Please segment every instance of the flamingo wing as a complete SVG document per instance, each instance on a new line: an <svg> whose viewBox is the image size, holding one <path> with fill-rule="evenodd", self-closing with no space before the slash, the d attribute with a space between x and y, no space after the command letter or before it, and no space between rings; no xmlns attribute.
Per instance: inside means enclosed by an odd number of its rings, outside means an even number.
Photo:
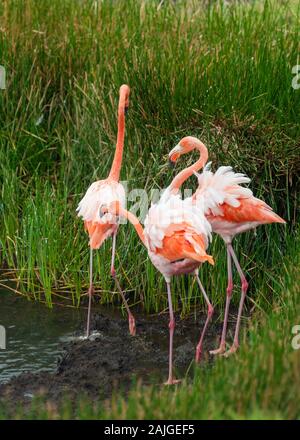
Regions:
<svg viewBox="0 0 300 440"><path fill-rule="evenodd" d="M209 221L214 220L221 220L237 224L246 223L274 223L272 222L286 223L283 219L273 212L272 208L262 201L254 197L252 191L248 188L242 186L240 184L249 183L250 179L243 174L233 172L232 168L223 166L219 167L215 174L210 171L210 163L204 169L202 174L197 174L199 185L194 197L198 203L200 200L204 206L204 211Z"/></svg>
<svg viewBox="0 0 300 440"><path fill-rule="evenodd" d="M246 199L239 199L239 207L234 207L226 203L219 206L220 215L215 215L211 212L209 212L207 217L209 221L213 218L216 220L225 220L229 222L238 223L244 223L257 222L262 224L267 223L285 223L285 221L273 211L271 207L261 200L254 197L251 197Z"/></svg>
<svg viewBox="0 0 300 440"><path fill-rule="evenodd" d="M105 180L94 182L89 188L77 207L78 216L83 218L85 226L90 238L90 245L92 249L96 249L100 247L104 240L113 234L117 230L118 224L118 217L108 212L101 217L100 212L101 206L107 206L116 201L120 203L122 207L125 206L125 192L123 186L119 183L108 179Z"/></svg>
<svg viewBox="0 0 300 440"><path fill-rule="evenodd" d="M204 215L203 209L202 209L190 199L182 200L179 195L172 195L167 199L162 199L157 204L152 205L145 220L145 225L144 234L150 250L154 251L158 248L162 248L164 237L170 236L176 231L181 231L183 227L193 228L194 233L203 236L205 241L205 247L207 247L211 232L211 227Z"/></svg>
<svg viewBox="0 0 300 440"><path fill-rule="evenodd" d="M197 175L199 186L194 196L198 203L200 200L204 206L204 211L206 215L209 211L215 215L222 214L219 209L220 205L226 204L234 208L239 207L241 198L242 199L253 197L252 191L248 188L242 187L241 184L247 183L251 182L249 178L243 174L233 172L232 168L223 166L219 167L217 171L214 174L210 169L211 162L204 169L201 174L195 173Z"/></svg>
<svg viewBox="0 0 300 440"><path fill-rule="evenodd" d="M180 230L173 231L171 235L167 235L163 238L162 247L156 250L156 253L162 256L171 262L172 262L188 258L202 263L207 261L211 264L214 264L214 261L212 257L206 253L205 248L205 237L196 233L189 228L187 229L185 224L182 224Z"/></svg>

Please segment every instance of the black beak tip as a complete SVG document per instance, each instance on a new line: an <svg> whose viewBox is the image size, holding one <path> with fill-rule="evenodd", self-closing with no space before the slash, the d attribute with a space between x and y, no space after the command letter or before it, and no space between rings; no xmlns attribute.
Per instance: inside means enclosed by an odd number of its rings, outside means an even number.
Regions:
<svg viewBox="0 0 300 440"><path fill-rule="evenodd" d="M169 164L170 168L174 168L175 164L175 162L173 162L170 158L169 160Z"/></svg>
<svg viewBox="0 0 300 440"><path fill-rule="evenodd" d="M125 115L127 115L129 107L127 106L125 106L124 111Z"/></svg>

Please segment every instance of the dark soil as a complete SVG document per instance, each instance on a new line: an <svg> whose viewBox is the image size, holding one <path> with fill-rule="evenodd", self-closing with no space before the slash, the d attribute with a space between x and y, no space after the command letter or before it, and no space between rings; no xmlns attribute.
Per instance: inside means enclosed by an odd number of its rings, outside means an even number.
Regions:
<svg viewBox="0 0 300 440"><path fill-rule="evenodd" d="M68 343L64 347L64 353L58 361L56 373L24 373L12 379L6 384L0 385L0 399L10 406L31 402L33 396L43 394L46 399L57 403L66 396L74 400L77 396L86 395L95 400L108 398L115 389L122 389L125 393L135 379L142 379L144 383L160 384L167 379L168 365L168 314L158 315L148 318L141 316L137 317L137 335L133 337L129 335L127 319L121 318L112 318L99 313L95 313L92 320L92 329L97 331L98 335L88 340L77 339ZM177 319L174 342L174 363L177 377L184 377L194 358L196 344L205 320L204 314L198 315L195 319L195 315L183 320ZM209 358L208 349L216 348L221 327L213 324L209 327L205 340L205 352L202 365L206 365Z"/></svg>

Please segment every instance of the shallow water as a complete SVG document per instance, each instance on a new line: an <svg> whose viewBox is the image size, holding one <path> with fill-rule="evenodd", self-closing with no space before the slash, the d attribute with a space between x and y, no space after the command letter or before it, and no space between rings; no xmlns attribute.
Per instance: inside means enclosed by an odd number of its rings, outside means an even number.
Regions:
<svg viewBox="0 0 300 440"><path fill-rule="evenodd" d="M9 391L11 403L25 398L31 399L42 387L55 401L66 392L87 392L94 396L99 396L99 388L103 396L108 396L112 393L114 384L118 383L127 390L132 377L141 378L146 383L160 383L167 377L169 336L168 327L168 314L148 316L136 313L137 337L129 336L127 319L118 309L106 308L94 303L91 324L94 331L87 342L84 331L86 316L86 308L74 308L55 306L51 310L41 303L29 301L25 298L0 289L0 325L6 328L6 350L0 350L0 397ZM206 318L205 313L201 312L180 321L178 314L174 340L174 364L177 377L185 377L190 370L194 357L195 347ZM206 336L204 350L207 356L208 350L216 346L216 335L221 331L214 325L210 325ZM4 384L10 381L7 391ZM20 376L15 380L9 381L14 376ZM22 372L33 373L22 376ZM209 364L203 359L203 366ZM77 343L67 343L75 339ZM55 373L49 375L44 372Z"/></svg>
<svg viewBox="0 0 300 440"><path fill-rule="evenodd" d="M51 372L55 371L57 360L62 351L62 343L71 339L75 336L75 332L78 328L83 317L84 310L66 307L57 307L50 309L44 305L37 302L30 301L25 298L0 289L0 325L5 327L6 333L6 349L0 349L0 383L5 383L13 376L26 372L38 372L47 371Z"/></svg>

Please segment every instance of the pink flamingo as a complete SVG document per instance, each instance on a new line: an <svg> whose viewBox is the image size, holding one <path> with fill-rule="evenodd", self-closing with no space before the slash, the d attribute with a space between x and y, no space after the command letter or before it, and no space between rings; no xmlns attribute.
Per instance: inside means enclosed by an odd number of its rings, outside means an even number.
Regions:
<svg viewBox="0 0 300 440"><path fill-rule="evenodd" d="M83 218L85 227L89 235L90 257L90 283L88 293L89 297L86 334L89 338L90 330L91 302L93 293L93 250L100 248L103 243L107 238L112 237L112 249L111 274L115 280L117 286L128 314L129 328L131 334L134 335L136 330L135 320L130 310L116 275L114 266L116 246L116 239L118 228L118 221L117 217L107 213L101 217L99 214L101 206L108 205L113 202L119 202L121 206L125 206L125 192L124 188L119 182L121 165L122 161L125 133L125 114L128 108L130 90L128 85L121 85L119 93L118 118L118 132L115 153L111 170L107 179L97 181L91 184L86 193L80 202L77 209L78 215Z"/></svg>
<svg viewBox="0 0 300 440"><path fill-rule="evenodd" d="M205 217L200 203L195 203L190 199L181 200L180 195L174 195L183 181L192 175L194 171L199 170L207 160L207 149L200 141L190 138L187 143L195 142L202 153L202 157L193 165L179 173L165 191L158 203L151 206L146 217L144 229L135 216L126 210L118 203L111 204L107 209L113 215L120 215L129 220L135 228L141 240L147 249L149 257L153 264L161 273L164 277L167 285L167 289L170 319L169 324L169 374L166 384L170 385L178 382L173 375L173 339L175 324L171 293L171 278L176 275L193 273L206 302L208 307L208 315L196 349L196 360L200 359L204 337L208 324L213 312L213 308L200 280L198 273L199 266L206 261L214 265L213 258L206 253L210 236L211 228Z"/></svg>
<svg viewBox="0 0 300 440"><path fill-rule="evenodd" d="M283 219L273 212L272 208L262 201L254 197L251 190L240 185L244 183L249 183L250 179L243 174L233 172L231 167L221 166L214 174L210 170L210 163L200 175L196 173L198 177L199 186L197 190L193 195L193 199L203 203L205 215L212 227L212 231L220 235L226 244L227 252L228 282L223 327L220 344L219 348L210 352L212 354L223 354L227 356L235 352L239 345L239 335L240 325L243 307L248 287L248 283L237 258L232 245L232 239L238 234L253 229L262 224L277 223L286 223ZM229 308L233 289L232 268L232 260L241 279L241 295L233 343L230 349L226 353L226 336ZM169 158L172 163L175 163L181 155L189 152L198 147L196 142L186 143L188 138L184 138L169 152Z"/></svg>

